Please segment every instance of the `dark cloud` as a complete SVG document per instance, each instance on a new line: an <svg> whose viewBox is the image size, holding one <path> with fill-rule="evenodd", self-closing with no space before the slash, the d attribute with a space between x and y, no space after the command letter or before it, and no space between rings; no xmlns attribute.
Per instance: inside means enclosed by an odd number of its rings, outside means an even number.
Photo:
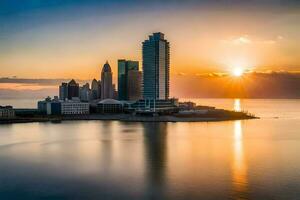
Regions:
<svg viewBox="0 0 300 200"><path fill-rule="evenodd" d="M59 85L63 82L68 82L72 79L33 79L15 78L3 77L1 78L0 79L0 84L3 83L11 83L28 84L32 84L48 86L55 85ZM90 82L90 80L75 80L79 83L82 84L88 82Z"/></svg>
<svg viewBox="0 0 300 200"><path fill-rule="evenodd" d="M263 73L257 72L246 74L241 78L238 78L227 75L220 76L215 74L198 75L178 76L171 78L171 96L174 96L182 98L199 98L203 97L208 98L300 98L300 73L274 72Z"/></svg>

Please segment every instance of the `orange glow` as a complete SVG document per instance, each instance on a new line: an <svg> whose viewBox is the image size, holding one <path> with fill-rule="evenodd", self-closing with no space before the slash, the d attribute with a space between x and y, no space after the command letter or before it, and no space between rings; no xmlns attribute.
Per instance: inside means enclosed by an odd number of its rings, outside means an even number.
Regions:
<svg viewBox="0 0 300 200"><path fill-rule="evenodd" d="M32 84L28 84L12 83L0 83L0 89L9 89L22 91L23 90L35 90L48 89L57 88L57 86L53 85L44 85Z"/></svg>
<svg viewBox="0 0 300 200"><path fill-rule="evenodd" d="M234 99L234 111L241 111L241 104L240 99Z"/></svg>
<svg viewBox="0 0 300 200"><path fill-rule="evenodd" d="M242 68L236 68L232 71L232 75L237 76L235 77L239 77L243 75L243 73L244 73Z"/></svg>
<svg viewBox="0 0 300 200"><path fill-rule="evenodd" d="M233 152L232 175L233 188L234 194L234 199L238 200L241 199L248 199L244 197L248 194L248 189L247 166L245 160L243 144L243 137L242 126L241 121L235 121L234 124L234 139L233 143L234 147Z"/></svg>

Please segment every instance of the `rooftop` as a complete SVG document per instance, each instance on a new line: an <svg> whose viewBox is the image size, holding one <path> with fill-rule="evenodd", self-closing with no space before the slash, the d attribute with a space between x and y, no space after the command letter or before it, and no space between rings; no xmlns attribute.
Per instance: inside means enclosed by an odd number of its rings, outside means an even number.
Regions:
<svg viewBox="0 0 300 200"><path fill-rule="evenodd" d="M99 100L98 104L123 104L123 103L117 100L113 99L105 99L100 101Z"/></svg>

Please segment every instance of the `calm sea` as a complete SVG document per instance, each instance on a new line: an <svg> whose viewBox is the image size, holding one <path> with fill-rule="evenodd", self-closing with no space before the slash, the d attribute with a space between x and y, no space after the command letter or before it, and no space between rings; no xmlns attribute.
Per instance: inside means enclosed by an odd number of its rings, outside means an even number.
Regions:
<svg viewBox="0 0 300 200"><path fill-rule="evenodd" d="M197 104L210 105L222 108L238 110L246 110L258 116L262 119L240 121L185 123L126 123L115 121L87 121L63 122L59 124L45 123L36 123L5 125L0 125L0 200L19 199L126 199L201 199L205 200L218 199L293 200L300 199L300 100L264 100L212 99L196 99ZM15 101L9 104L19 107L34 107L35 103L23 103ZM1 99L0 104L8 104Z"/></svg>

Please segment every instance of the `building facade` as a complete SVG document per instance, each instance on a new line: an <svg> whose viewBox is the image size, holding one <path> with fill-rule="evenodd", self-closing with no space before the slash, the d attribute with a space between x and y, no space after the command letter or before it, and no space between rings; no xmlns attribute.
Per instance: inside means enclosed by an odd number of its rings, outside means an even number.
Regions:
<svg viewBox="0 0 300 200"><path fill-rule="evenodd" d="M101 82L96 80L97 79L93 79L91 89L91 99L93 100L102 98L101 97Z"/></svg>
<svg viewBox="0 0 300 200"><path fill-rule="evenodd" d="M118 60L118 99L121 100L129 100L129 94L128 87L129 79L128 74L129 76L129 71L139 71L139 63L138 61L134 61L122 59Z"/></svg>
<svg viewBox="0 0 300 200"><path fill-rule="evenodd" d="M127 100L132 101L136 101L142 98L142 90L141 92L142 84L142 72L137 70L129 70L128 72L127 89Z"/></svg>
<svg viewBox="0 0 300 200"><path fill-rule="evenodd" d="M110 65L109 65L107 61L102 68L101 77L101 99L109 99L113 98L113 90L112 77L112 73Z"/></svg>
<svg viewBox="0 0 300 200"><path fill-rule="evenodd" d="M89 114L89 103L79 102L67 101L59 103L61 104L61 114L64 115L76 115Z"/></svg>
<svg viewBox="0 0 300 200"><path fill-rule="evenodd" d="M10 118L14 118L15 116L15 112L12 106L0 106L0 118L5 119L5 118L9 119Z"/></svg>
<svg viewBox="0 0 300 200"><path fill-rule="evenodd" d="M46 114L49 115L60 115L61 113L61 102L57 101L50 101L52 102L47 102L46 107Z"/></svg>
<svg viewBox="0 0 300 200"><path fill-rule="evenodd" d="M170 58L169 53L170 49L168 41L164 39L164 34L159 32L149 36L149 39L144 41L142 49L143 55L143 95L144 99L169 99L169 82Z"/></svg>
<svg viewBox="0 0 300 200"><path fill-rule="evenodd" d="M97 113L122 113L123 111L123 103L117 100L113 99L104 99L97 103Z"/></svg>
<svg viewBox="0 0 300 200"><path fill-rule="evenodd" d="M77 83L76 82L73 78L68 84L68 99L70 100L75 97L75 98L79 98L79 84Z"/></svg>
<svg viewBox="0 0 300 200"><path fill-rule="evenodd" d="M46 100L38 101L37 106L37 108L40 114L47 114L47 103L52 101L50 97L49 96L46 98L44 99Z"/></svg>
<svg viewBox="0 0 300 200"><path fill-rule="evenodd" d="M80 99L81 101L85 102L89 102L91 98L91 91L89 85L89 83L84 84L81 88L80 86L80 93L79 91Z"/></svg>
<svg viewBox="0 0 300 200"><path fill-rule="evenodd" d="M136 113L175 113L179 111L178 104L178 99L174 99L170 98L168 99L142 99L138 101L137 101L129 106L130 109L134 109Z"/></svg>
<svg viewBox="0 0 300 200"><path fill-rule="evenodd" d="M59 87L59 98L60 100L64 100L68 98L68 83L62 83Z"/></svg>

